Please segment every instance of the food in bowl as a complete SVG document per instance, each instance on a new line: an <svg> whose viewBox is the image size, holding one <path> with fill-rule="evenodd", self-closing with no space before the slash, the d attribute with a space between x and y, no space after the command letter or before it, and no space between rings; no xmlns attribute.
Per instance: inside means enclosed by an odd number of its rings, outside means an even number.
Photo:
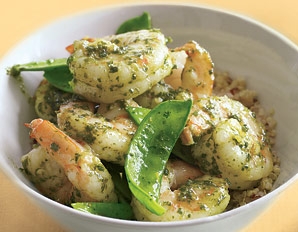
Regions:
<svg viewBox="0 0 298 232"><path fill-rule="evenodd" d="M117 213L118 218L157 221L183 220L214 215L233 208L258 198L270 191L279 173L279 162L277 157L271 150L275 124L271 115L264 114L254 93L246 89L244 81L234 80L224 73L214 74L212 61L209 53L195 42L191 41L180 47L173 49L167 47L168 39L157 29L143 29L135 31L126 32L101 39L85 38L75 42L69 58L56 60L49 60L43 64L49 68L44 69L45 75L49 82L43 80L36 93L36 113L42 117L26 124L31 130L29 135L39 143L22 158L24 171L42 193L59 202L84 210L101 214L108 207L122 207ZM53 87L51 83L56 74L66 76L67 85ZM56 102L48 96L58 96L64 104L58 104L58 112L47 102ZM10 74L15 75L26 66L18 65L10 69ZM118 213L125 208L125 215ZM130 210L130 200L134 214ZM177 179L182 175L181 183Z"/></svg>

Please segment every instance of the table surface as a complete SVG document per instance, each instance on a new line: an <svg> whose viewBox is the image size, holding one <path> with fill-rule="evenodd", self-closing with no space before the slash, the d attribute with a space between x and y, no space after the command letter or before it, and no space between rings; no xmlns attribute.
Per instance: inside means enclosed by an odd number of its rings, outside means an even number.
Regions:
<svg viewBox="0 0 298 232"><path fill-rule="evenodd" d="M74 3L59 0L43 1L34 0L18 1L9 0L5 2L5 7L0 7L0 25L2 29L2 33L0 47L0 58L22 39L34 31L48 23L64 16L102 6L117 4L121 4L122 0L105 0L97 1L91 0L77 1ZM54 231L59 232L66 231L44 212L27 199L11 181L4 174L0 172L0 197L1 201L0 206L0 231L12 231L33 232L37 231L50 232ZM218 0L183 0L189 3L202 4L224 9L234 12L240 13L264 23L285 35L295 43L298 44L298 32L297 28L298 16L298 2L295 0L278 0L272 1L266 0L262 1L258 0L230 0L226 1ZM278 198L265 212L246 228L243 229L244 232L255 231L265 231L277 232L284 231L291 232L298 231L298 198L296 197L298 193L298 181L292 185L283 193ZM144 1L126 0L125 3L142 2ZM160 2L153 0L149 2ZM163 3L171 1L164 0Z"/></svg>

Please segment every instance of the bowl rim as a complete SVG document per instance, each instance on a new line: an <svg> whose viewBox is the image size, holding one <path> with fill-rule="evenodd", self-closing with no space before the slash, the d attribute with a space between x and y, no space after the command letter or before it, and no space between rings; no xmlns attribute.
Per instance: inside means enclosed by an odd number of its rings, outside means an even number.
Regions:
<svg viewBox="0 0 298 232"><path fill-rule="evenodd" d="M0 167L4 174L19 188L24 190L26 194L34 197L39 201L51 206L57 207L66 212L86 218L103 222L107 224L113 224L118 223L122 225L129 226L160 227L167 227L167 228L198 224L205 224L211 221L220 220L231 217L235 214L238 214L249 209L260 201L266 201L271 200L271 196L279 195L283 191L291 185L294 181L298 180L298 173L272 191L256 201L249 203L248 204L226 212L217 215L189 220L165 222L152 222L134 221L117 219L94 215L78 211L54 201L46 197L39 193L19 179L11 170L0 163ZM19 41L2 56L0 60L0 65L2 68L2 63L5 61L6 57L13 53L17 47L32 35L37 34L42 29L53 26L63 20L74 18L78 16L95 12L101 12L105 10L123 8L127 8L145 6L168 7L185 7L202 9L235 17L238 19L245 21L266 31L281 40L290 47L298 52L298 46L287 37L269 26L248 16L229 10L204 4L170 2L164 3L149 3L144 2L140 3L130 3L116 4L107 6L103 6L85 10L57 18L57 19L45 24L29 34Z"/></svg>

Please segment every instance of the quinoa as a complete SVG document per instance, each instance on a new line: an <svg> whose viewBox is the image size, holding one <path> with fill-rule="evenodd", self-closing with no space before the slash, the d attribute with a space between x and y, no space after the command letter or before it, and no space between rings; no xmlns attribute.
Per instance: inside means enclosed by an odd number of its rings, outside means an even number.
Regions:
<svg viewBox="0 0 298 232"><path fill-rule="evenodd" d="M239 191L240 190L230 190L231 199L229 204L226 210L230 210L246 204L255 200L267 194L273 189L273 185L280 173L280 160L276 153L274 149L275 140L276 136L276 127L277 123L273 116L274 116L274 110L272 109L268 110L263 108L258 98L257 92L253 90L248 89L246 83L245 79L241 77L236 78L231 76L228 72L215 72L215 78L214 85L213 94L219 96L223 96L225 95L232 99L240 101L244 105L257 115L255 116L259 122L263 124L265 130L269 140L272 149L273 159L273 169L271 173L266 177L261 179L258 183L256 187L251 189Z"/></svg>

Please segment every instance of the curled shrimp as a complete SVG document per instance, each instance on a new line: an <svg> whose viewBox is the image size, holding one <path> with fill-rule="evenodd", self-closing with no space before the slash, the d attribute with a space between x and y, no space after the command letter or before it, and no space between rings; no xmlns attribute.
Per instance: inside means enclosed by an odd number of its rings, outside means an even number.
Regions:
<svg viewBox="0 0 298 232"><path fill-rule="evenodd" d="M85 40L74 41L74 51L68 60L69 67L74 77L71 84L74 92L83 96L89 101L102 103L112 103L119 100L134 98L149 89L159 81L170 74L173 65L169 53L168 47L166 46L167 40L163 34L157 30L140 30L117 35L113 35L103 38L99 38L91 41Z"/></svg>
<svg viewBox="0 0 298 232"><path fill-rule="evenodd" d="M229 118L236 118L241 122L244 127L246 126L257 133L263 136L264 132L260 123L255 119L255 114L242 104L238 101L230 99L226 96L211 96L209 97L201 98L193 102L193 105L186 125L181 135L181 140L184 145L192 145L196 143L200 138L204 134L211 130L221 121L225 120Z"/></svg>
<svg viewBox="0 0 298 232"><path fill-rule="evenodd" d="M196 100L202 97L209 96L212 94L213 85L214 81L214 76L213 63L209 54L209 53L196 42L195 41L191 41L180 47L174 49L172 55L173 63L176 64L176 70L174 69L172 74L165 78L165 82L170 85L175 89L181 87L191 92L194 100Z"/></svg>
<svg viewBox="0 0 298 232"><path fill-rule="evenodd" d="M32 130L30 132L30 137L35 139L63 169L69 180L79 192L78 193L86 196L94 201L113 202L117 201L117 197L114 190L114 185L111 176L98 157L94 153L89 146L80 144L68 136L53 124L46 120L40 119L35 119L30 123L25 125Z"/></svg>
<svg viewBox="0 0 298 232"><path fill-rule="evenodd" d="M273 168L273 156L270 149L270 144L262 125L256 119L253 113L239 102L225 97L211 97L202 99L194 103L194 108L188 122L183 135L185 140L193 142L191 148L192 155L202 172L212 175L220 176L229 180L231 189L237 189L241 190L253 187L260 179L269 175Z"/></svg>
<svg viewBox="0 0 298 232"><path fill-rule="evenodd" d="M62 166L57 163L53 157L49 154L45 148L41 146L34 147L28 154L23 155L21 160L24 172L28 178L41 193L45 196L62 204L69 205L74 202L94 201L94 199L75 188L75 186L71 183L66 175Z"/></svg>
<svg viewBox="0 0 298 232"><path fill-rule="evenodd" d="M196 100L202 97L210 96L212 93L214 80L213 67L213 63L209 54L205 49L199 46L199 44L194 41L190 41L184 45L173 50L170 54L174 65L171 74L145 92L134 99L138 104L144 107L152 108L163 101L175 99L180 100L186 100L191 98Z"/></svg>
<svg viewBox="0 0 298 232"><path fill-rule="evenodd" d="M62 167L54 160L42 146L38 146L33 148L30 152L22 156L21 160L24 172L28 178L41 193L47 197L63 204L69 205L71 203L71 199L75 198L78 195L74 194L74 190L73 186L66 176L64 171Z"/></svg>
<svg viewBox="0 0 298 232"><path fill-rule="evenodd" d="M167 210L163 215L159 216L152 213L134 197L132 199L132 206L137 220L144 221L169 221L186 220L203 217L214 215L223 212L229 203L230 197L228 190L228 183L224 179L202 174L198 168L181 161L177 162L169 160L167 166L167 175L164 175L162 181L159 201L162 206ZM175 183L175 189L173 189L173 183Z"/></svg>
<svg viewBox="0 0 298 232"><path fill-rule="evenodd" d="M61 106L57 116L58 124L60 128L73 138L77 140L83 141L89 145L96 153L99 158L106 161L124 165L125 157L132 138L136 130L136 126L125 111L117 103L107 106L100 106L99 112L103 114L96 114L93 112L92 103L77 103L73 102L65 105Z"/></svg>

